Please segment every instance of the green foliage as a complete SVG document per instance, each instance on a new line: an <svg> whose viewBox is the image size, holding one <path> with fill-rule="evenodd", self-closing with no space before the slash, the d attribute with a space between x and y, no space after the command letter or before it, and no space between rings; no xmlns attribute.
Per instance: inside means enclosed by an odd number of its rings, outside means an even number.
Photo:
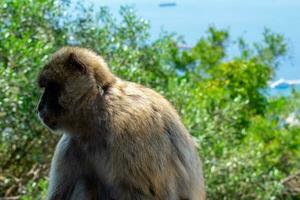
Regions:
<svg viewBox="0 0 300 200"><path fill-rule="evenodd" d="M23 200L42 199L44 199L46 195L47 191L48 183L48 181L42 178L40 180L36 181L29 181L26 186L26 194L21 197L20 199Z"/></svg>
<svg viewBox="0 0 300 200"><path fill-rule="evenodd" d="M54 1L5 1L0 3L0 38L1 42L0 49L0 105L0 141L1 175L3 180L0 181L0 196L8 195L11 193L20 193L24 190L23 186L32 175L28 174L33 165L39 165L44 162L49 161L50 157L51 148L54 144L53 137L44 131L40 125L36 117L35 106L38 100L39 92L36 87L35 79L38 72L52 50L53 46L53 40L52 29L46 17L49 10L53 10L53 14L57 13Z"/></svg>
<svg viewBox="0 0 300 200"><path fill-rule="evenodd" d="M128 7L121 7L119 17L114 16L105 7L95 8L77 3L76 13L67 13L70 1L42 0L38 1L24 0L5 0L0 5L0 87L1 91L0 96L0 196L21 196L21 199L42 199L45 194L47 185L47 175L51 156L58 137L48 132L37 119L35 109L39 94L35 81L37 74L51 53L64 45L77 45L93 49L103 56L117 75L125 79L141 83L156 89L170 100L179 112L185 124L199 145L199 151L202 156L208 199L288 199L297 198L290 195L282 182L283 179L299 170L300 162L300 143L299 126L292 126L285 123L285 119L299 108L300 95L295 93L289 97L266 98L267 82L273 78L275 68L280 64L281 57L285 55L287 48L283 36L275 34L268 30L264 31L262 41L254 44L249 44L241 38L231 43L229 31L209 27L206 35L190 50L184 51L177 48L178 40L169 34L163 34L156 39L150 39L149 22L136 16L134 10ZM226 52L236 44L240 52L233 57Z"/></svg>

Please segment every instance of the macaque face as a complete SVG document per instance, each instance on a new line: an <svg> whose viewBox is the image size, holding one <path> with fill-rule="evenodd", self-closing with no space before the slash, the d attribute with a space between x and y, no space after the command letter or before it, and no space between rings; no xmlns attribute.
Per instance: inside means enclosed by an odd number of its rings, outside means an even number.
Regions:
<svg viewBox="0 0 300 200"><path fill-rule="evenodd" d="M63 129L66 127L74 126L74 119L80 114L79 107L88 102L86 97L94 92L97 86L91 72L87 70L87 66L80 61L73 53L67 54L59 55L52 59L45 65L38 78L38 86L44 90L37 109L39 117L44 124L52 130Z"/></svg>
<svg viewBox="0 0 300 200"><path fill-rule="evenodd" d="M64 86L57 82L52 80L48 80L44 77L40 77L39 82L39 86L44 90L37 108L39 117L46 126L55 131L58 127L59 129L60 122L60 118L61 118L64 113L65 115L66 109L60 104L59 99L61 98L61 94Z"/></svg>

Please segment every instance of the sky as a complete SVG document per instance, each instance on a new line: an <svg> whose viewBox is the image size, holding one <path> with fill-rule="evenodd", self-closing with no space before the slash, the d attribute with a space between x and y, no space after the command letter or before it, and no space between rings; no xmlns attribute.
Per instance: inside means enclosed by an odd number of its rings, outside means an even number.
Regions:
<svg viewBox="0 0 300 200"><path fill-rule="evenodd" d="M118 10L121 5L129 5L134 7L138 15L150 21L151 29L151 33L153 37L158 36L162 29L171 33L175 32L179 35L182 35L189 46L193 46L201 36L203 36L208 27L212 25L218 28L225 28L229 29L232 39L242 36L249 42L261 41L264 28L268 28L277 33L283 34L288 42L288 57L284 60L277 73L276 79L282 78L287 79L300 79L300 0L252 0L248 1L244 0L174 0L176 1L168 0L101 0L88 0L96 6L108 6L114 14L118 14ZM170 2L176 2L176 7L159 7L159 3L168 3Z"/></svg>

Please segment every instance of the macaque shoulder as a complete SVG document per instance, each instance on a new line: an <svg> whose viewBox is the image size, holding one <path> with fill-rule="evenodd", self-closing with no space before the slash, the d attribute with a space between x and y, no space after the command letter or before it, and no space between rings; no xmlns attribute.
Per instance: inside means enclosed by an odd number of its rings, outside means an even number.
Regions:
<svg viewBox="0 0 300 200"><path fill-rule="evenodd" d="M106 106L109 116L110 124L114 125L114 130L124 131L131 132L138 132L142 134L152 133L154 129L157 132L163 132L164 121L171 113L175 113L172 107L167 100L166 100L159 94L153 90L138 84L130 82L122 81L118 81L114 86L110 88L107 94L106 98L107 106Z"/></svg>

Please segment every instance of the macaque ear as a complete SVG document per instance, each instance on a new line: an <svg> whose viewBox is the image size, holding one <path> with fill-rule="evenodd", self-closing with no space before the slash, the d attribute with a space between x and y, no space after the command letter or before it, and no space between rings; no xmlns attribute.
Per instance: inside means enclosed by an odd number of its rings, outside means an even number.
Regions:
<svg viewBox="0 0 300 200"><path fill-rule="evenodd" d="M85 74L87 71L87 67L78 57L75 53L70 53L70 55L68 59L68 64L70 64L74 69L78 70L83 73Z"/></svg>

